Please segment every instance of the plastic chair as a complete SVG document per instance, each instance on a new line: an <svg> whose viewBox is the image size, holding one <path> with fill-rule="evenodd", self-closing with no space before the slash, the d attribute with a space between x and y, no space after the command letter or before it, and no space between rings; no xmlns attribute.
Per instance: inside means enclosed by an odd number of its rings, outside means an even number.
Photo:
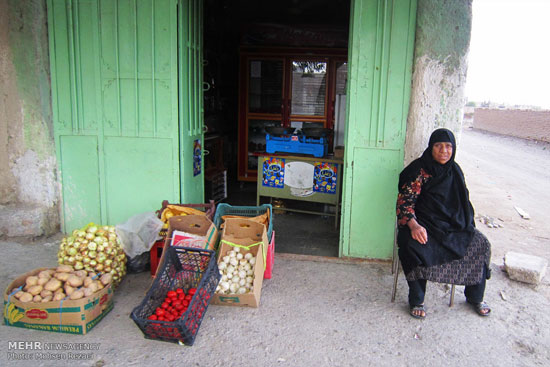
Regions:
<svg viewBox="0 0 550 367"><path fill-rule="evenodd" d="M394 276L393 286L391 300L392 303L395 302L396 293L399 273L401 266L398 255L397 236L397 224L394 235L394 241L392 261L392 273ZM451 284L451 292L450 296L449 307L452 307L454 304L455 284Z"/></svg>

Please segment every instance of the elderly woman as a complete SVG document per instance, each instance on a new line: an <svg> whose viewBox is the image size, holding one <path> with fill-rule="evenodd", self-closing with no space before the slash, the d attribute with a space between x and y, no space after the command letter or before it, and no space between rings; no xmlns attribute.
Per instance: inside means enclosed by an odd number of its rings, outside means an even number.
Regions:
<svg viewBox="0 0 550 367"><path fill-rule="evenodd" d="M469 194L461 168L455 162L456 144L454 134L446 129L437 129L431 135L429 145L420 158L416 159L401 172L399 179L399 191L397 203L399 257L409 286L409 304L411 316L423 319L426 315L424 300L427 280L466 286L464 292L467 302L471 304L479 315L488 316L491 310L483 300L486 280L490 275L490 245L486 237L475 228L473 208L469 200Z"/></svg>

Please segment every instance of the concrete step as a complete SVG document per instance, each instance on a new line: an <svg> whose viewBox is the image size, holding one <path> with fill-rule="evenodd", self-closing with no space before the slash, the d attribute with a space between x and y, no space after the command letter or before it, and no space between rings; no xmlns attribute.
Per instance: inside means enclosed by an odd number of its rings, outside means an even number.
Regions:
<svg viewBox="0 0 550 367"><path fill-rule="evenodd" d="M545 274L548 263L546 259L540 257L514 252L510 251L505 254L504 263L505 270L508 274L510 279L531 284L539 284Z"/></svg>

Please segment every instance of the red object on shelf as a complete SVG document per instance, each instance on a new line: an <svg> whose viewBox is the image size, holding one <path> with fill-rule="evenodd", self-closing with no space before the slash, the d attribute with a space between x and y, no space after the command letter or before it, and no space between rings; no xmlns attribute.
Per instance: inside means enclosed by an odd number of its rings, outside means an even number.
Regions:
<svg viewBox="0 0 550 367"><path fill-rule="evenodd" d="M152 276L154 277L156 273L162 253L164 246L164 239L155 242L153 246L150 251L150 271Z"/></svg>
<svg viewBox="0 0 550 367"><path fill-rule="evenodd" d="M272 275L272 271L274 262L275 242L275 232L273 229L272 233L272 237L270 243L269 242L266 258L266 267L264 273L264 279L271 279Z"/></svg>

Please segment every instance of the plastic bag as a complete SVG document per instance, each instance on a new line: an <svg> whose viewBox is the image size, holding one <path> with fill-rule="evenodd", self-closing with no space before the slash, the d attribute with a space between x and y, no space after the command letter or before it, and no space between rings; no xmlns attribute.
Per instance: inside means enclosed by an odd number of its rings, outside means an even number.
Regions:
<svg viewBox="0 0 550 367"><path fill-rule="evenodd" d="M148 212L135 215L122 224L116 225L116 232L120 239L123 248L128 258L130 259L149 251L158 237L159 232L163 225L163 222L157 218L154 212Z"/></svg>

